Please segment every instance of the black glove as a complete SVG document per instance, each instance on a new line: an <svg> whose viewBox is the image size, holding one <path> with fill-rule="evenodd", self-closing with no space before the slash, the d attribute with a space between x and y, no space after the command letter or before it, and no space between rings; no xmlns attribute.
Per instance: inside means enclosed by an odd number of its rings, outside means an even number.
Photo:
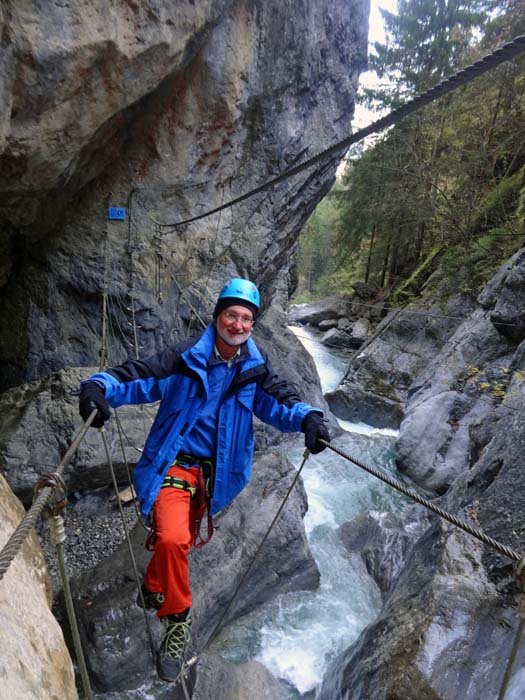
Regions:
<svg viewBox="0 0 525 700"><path fill-rule="evenodd" d="M99 411L91 424L92 427L99 428L111 417L110 407L105 397L104 390L95 382L92 381L82 384L79 399L79 411L80 415L85 422L95 408Z"/></svg>
<svg viewBox="0 0 525 700"><path fill-rule="evenodd" d="M302 420L302 430L305 434L305 446L309 449L312 454L317 454L324 450L326 446L319 443L318 440L320 438L330 443L330 436L328 431L320 414L311 412Z"/></svg>

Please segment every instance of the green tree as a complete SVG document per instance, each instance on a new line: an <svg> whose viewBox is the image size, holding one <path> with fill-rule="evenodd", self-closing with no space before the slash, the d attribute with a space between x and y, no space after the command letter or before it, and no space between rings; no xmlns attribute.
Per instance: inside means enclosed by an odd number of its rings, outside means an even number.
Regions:
<svg viewBox="0 0 525 700"><path fill-rule="evenodd" d="M330 237L321 241L318 227L313 294L319 294L337 284L341 289L359 278L391 289L404 280L423 279L422 271L434 269L437 251L450 251L447 265L478 264L481 273L472 277L479 280L503 256L519 244L523 231L525 152L525 78L522 59L503 65L390 129L369 148L352 153L340 189L330 198L337 204L330 220ZM378 92L371 97L384 105L429 86L454 69L472 62L525 27L523 0L514 0L500 8L490 2L428 2L413 0L400 3L400 15L387 15L389 26L386 45L379 47L373 62L381 72L395 80L389 94ZM319 251L328 250L326 242L335 243L335 256L319 255Z"/></svg>

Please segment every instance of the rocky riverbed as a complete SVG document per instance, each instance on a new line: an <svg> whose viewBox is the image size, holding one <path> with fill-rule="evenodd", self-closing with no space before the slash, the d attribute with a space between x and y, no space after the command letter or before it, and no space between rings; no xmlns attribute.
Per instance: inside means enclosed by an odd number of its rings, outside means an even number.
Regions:
<svg viewBox="0 0 525 700"><path fill-rule="evenodd" d="M339 417L399 428L395 459L401 478L446 509L520 552L525 550L525 530L521 516L525 503L521 480L521 464L525 448L522 418L525 405L525 312L525 250L521 250L499 270L476 300L455 291L439 269L426 285L426 295L402 309L394 309L375 326L380 335L355 356L340 387L326 396L332 409ZM359 639L333 662L318 694L319 700L362 698L477 700L498 696L518 621L518 592L511 561L415 505L401 517L372 514L343 525L340 534L349 550L360 553L383 593L383 606L376 621L363 632ZM525 691L519 670L512 682L512 698L521 697ZM519 667L525 651L521 648L515 669Z"/></svg>

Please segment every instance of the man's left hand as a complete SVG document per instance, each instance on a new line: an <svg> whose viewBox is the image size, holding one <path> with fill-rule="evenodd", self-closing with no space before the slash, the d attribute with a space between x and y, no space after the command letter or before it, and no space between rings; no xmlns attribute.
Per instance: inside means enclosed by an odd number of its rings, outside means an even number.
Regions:
<svg viewBox="0 0 525 700"><path fill-rule="evenodd" d="M305 435L305 446L313 454L317 454L326 449L326 446L320 443L318 439L322 439L330 443L330 435L321 415L317 413L311 412L302 420L302 430Z"/></svg>

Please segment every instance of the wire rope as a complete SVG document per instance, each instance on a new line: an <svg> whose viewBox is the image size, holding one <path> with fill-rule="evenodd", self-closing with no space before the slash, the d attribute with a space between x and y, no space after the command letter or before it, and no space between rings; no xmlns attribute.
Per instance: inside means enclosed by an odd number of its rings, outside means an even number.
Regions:
<svg viewBox="0 0 525 700"><path fill-rule="evenodd" d="M210 210L189 218L170 223L165 223L152 219L159 227L169 229L187 225L244 201L258 193L271 189L284 180L288 179L323 160L336 155L342 156L350 146L362 140L372 134L377 133L394 124L461 86L465 85L500 64L514 58L525 51L525 35L520 35L479 60L443 80L428 90L412 99L366 127L343 139L313 156L253 189Z"/></svg>

